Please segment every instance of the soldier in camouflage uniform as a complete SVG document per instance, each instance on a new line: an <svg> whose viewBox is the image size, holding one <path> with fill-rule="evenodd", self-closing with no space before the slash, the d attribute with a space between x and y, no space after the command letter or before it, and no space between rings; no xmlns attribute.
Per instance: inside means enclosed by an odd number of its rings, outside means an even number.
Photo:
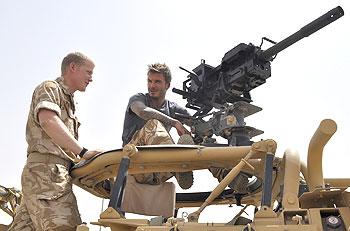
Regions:
<svg viewBox="0 0 350 231"><path fill-rule="evenodd" d="M177 117L176 113L187 115L189 115L188 111L174 102L165 99L166 93L170 86L171 78L171 73L169 67L164 64L156 63L148 66L148 71L147 75L148 79L148 93L146 94L140 93L132 96L129 100L125 115L123 133L122 138L123 142L123 146L129 143L137 145L174 144L174 142L169 133L169 131L173 126L177 131L178 135L191 137L187 134L191 133L183 126L180 118ZM184 173L160 173L140 174L134 175L136 182L156 185L166 181L168 179L175 175L176 178L180 186L184 189L190 188L193 182L193 172L186 172Z"/></svg>
<svg viewBox="0 0 350 231"><path fill-rule="evenodd" d="M27 122L26 133L26 139L28 144L27 155L27 162L24 167L21 179L23 198L15 216L14 221L9 230L20 230L24 231L29 230L75 230L77 225L81 224L81 220L75 196L72 190L72 180L69 174L69 170L74 160L82 159L88 159L100 152L96 150L88 150L78 143L78 131L79 123L75 113L75 105L73 95L75 91L84 91L92 79L94 64L89 58L79 52L69 54L63 59L61 68L62 76L53 81L46 81L39 85L34 91Z"/></svg>

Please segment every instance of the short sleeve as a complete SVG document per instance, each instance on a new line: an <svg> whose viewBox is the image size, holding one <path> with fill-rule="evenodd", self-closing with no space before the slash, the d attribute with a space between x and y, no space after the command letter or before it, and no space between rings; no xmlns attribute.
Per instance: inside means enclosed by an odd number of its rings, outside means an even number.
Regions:
<svg viewBox="0 0 350 231"><path fill-rule="evenodd" d="M137 101L142 102L147 106L146 97L144 94L140 93L139 93L137 94L136 94L130 97L127 107L126 111L129 112L130 112L130 108L133 103Z"/></svg>
<svg viewBox="0 0 350 231"><path fill-rule="evenodd" d="M39 123L38 117L38 113L40 109L47 109L56 112L56 114L60 117L61 117L60 100L61 99L60 94L62 94L59 88L58 84L52 81L45 81L35 89L33 96L33 100L34 116L36 122Z"/></svg>

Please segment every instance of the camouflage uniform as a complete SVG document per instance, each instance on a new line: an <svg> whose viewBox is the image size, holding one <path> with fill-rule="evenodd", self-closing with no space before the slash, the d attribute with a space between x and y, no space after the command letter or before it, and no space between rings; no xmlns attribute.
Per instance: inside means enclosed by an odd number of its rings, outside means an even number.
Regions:
<svg viewBox="0 0 350 231"><path fill-rule="evenodd" d="M135 132L129 144L139 145L142 146L146 145L165 144L174 144L174 142L170 135L164 126L161 122L155 119L152 119L147 121L145 125L139 130ZM137 174L133 175L138 183L142 183L154 185L157 185L167 180L174 175L171 173L159 173L156 172L154 173Z"/></svg>
<svg viewBox="0 0 350 231"><path fill-rule="evenodd" d="M81 223L80 215L77 206L76 198L72 190L72 180L69 174L70 167L75 157L73 153L63 149L54 143L41 127L38 120L38 113L40 109L48 109L56 112L71 133L78 140L78 128L79 124L75 114L75 106L72 94L68 93L68 88L63 83L62 77L52 81L45 81L34 90L27 123L26 134L26 139L28 144L27 155L28 159L23 171L21 180L22 184L23 199L15 217L12 225L9 230L75 230L77 225Z"/></svg>

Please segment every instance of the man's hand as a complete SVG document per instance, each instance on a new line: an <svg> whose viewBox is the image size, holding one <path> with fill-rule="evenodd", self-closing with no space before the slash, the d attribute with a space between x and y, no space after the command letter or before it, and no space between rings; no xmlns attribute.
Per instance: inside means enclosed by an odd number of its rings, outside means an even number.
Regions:
<svg viewBox="0 0 350 231"><path fill-rule="evenodd" d="M186 134L190 134L190 133L183 125L180 121L176 120L176 121L174 125L174 126L176 129L179 136Z"/></svg>
<svg viewBox="0 0 350 231"><path fill-rule="evenodd" d="M82 160L86 160L90 159L96 155L101 153L104 151L102 150L90 150L88 151L83 155Z"/></svg>
<svg viewBox="0 0 350 231"><path fill-rule="evenodd" d="M38 115L39 123L43 129L53 141L55 143L61 147L69 150L77 155L82 149L78 142L70 132L66 126L58 116L55 112L47 109L40 109ZM97 154L103 152L103 150L92 150L85 153L82 158L86 160L91 158Z"/></svg>

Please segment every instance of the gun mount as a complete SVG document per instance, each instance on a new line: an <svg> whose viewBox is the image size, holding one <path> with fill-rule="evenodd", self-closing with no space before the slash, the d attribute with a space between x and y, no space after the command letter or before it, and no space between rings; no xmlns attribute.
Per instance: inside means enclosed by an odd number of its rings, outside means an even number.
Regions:
<svg viewBox="0 0 350 231"><path fill-rule="evenodd" d="M207 64L202 60L201 64L191 71L179 67L189 73L186 80L183 83L183 90L173 88L173 92L182 95L187 101L186 107L197 111L191 118L186 118L194 131L196 141L203 144L213 142L212 135L221 136L228 140L228 145L249 145L251 137L264 133L254 128L245 126L244 118L261 110L262 109L251 104L252 101L250 91L259 86L265 83L267 78L271 77L271 63L278 53L302 39L316 32L344 15L343 9L338 6L313 21L280 42L276 43L269 39L264 37L259 47L252 44L248 44L241 43L226 53L222 59L221 63L218 67L213 67ZM264 51L261 48L264 40L276 44ZM209 121L202 120L208 115L213 115ZM213 108L218 109L216 112L211 112Z"/></svg>

